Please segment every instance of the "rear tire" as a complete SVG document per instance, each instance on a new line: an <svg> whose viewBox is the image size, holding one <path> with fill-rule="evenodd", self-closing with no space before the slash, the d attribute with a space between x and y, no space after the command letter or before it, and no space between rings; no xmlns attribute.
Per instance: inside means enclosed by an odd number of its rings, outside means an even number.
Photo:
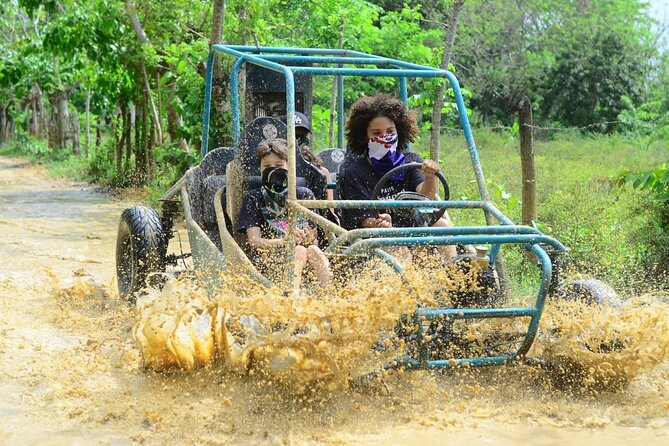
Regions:
<svg viewBox="0 0 669 446"><path fill-rule="evenodd" d="M153 286L160 285L161 278L153 273L160 273L165 271L165 261L167 245L160 218L154 209L141 206L134 206L123 211L119 225L116 249L116 268L118 289L120 297L129 303L134 303L137 297L146 286Z"/></svg>

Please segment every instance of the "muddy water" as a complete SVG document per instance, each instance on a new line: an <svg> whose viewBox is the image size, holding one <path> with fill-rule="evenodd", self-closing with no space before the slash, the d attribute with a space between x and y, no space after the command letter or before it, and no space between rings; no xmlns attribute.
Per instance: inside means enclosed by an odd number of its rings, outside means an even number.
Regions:
<svg viewBox="0 0 669 446"><path fill-rule="evenodd" d="M0 157L0 444L274 444L478 444L511 445L526 442L543 445L560 444L619 445L634 444L669 444L669 363L663 353L667 343L666 318L649 319L668 310L654 300L630 308L625 317L598 313L596 321L628 342L625 355L605 351L582 358L573 355L574 344L563 339L580 339L580 345L597 342L601 333L588 330L588 321L568 327L575 335L561 338L552 330L536 345L539 352L557 357L582 360L572 368L585 366L583 382L594 379L598 385L556 385L550 372L527 366L454 371L449 373L395 373L361 382L344 391L300 392L257 375L241 376L217 366L194 372L143 372L139 350L132 337L136 313L118 302L113 284L115 234L118 216L126 204L92 191L89 187L46 178L41 170L18 161ZM628 376L623 386L608 386L603 383L612 370Z"/></svg>

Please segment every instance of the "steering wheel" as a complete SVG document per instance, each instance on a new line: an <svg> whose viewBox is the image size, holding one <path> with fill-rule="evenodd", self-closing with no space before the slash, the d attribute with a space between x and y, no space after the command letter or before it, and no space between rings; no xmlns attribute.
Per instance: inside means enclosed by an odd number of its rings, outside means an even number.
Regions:
<svg viewBox="0 0 669 446"><path fill-rule="evenodd" d="M414 217L419 223L419 218L427 223L427 226L432 226L443 216L446 211L446 207L441 208L424 208L408 209L411 213L411 217ZM378 182L373 190L371 198L375 200L378 199L378 194L388 181L396 174L400 172L410 171L421 168L422 163L407 163L396 167L387 172ZM426 201L431 200L423 194L413 191L403 191L394 199L399 200L411 200ZM449 200L450 196L449 186L445 178L441 172L437 172L436 175L443 187L444 191L443 201Z"/></svg>

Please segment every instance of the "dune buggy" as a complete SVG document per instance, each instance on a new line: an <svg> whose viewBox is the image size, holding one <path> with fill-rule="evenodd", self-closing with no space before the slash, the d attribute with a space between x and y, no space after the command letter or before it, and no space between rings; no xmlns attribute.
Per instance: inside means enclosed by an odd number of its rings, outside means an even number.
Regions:
<svg viewBox="0 0 669 446"><path fill-rule="evenodd" d="M208 287L215 287L221 274L242 273L267 286L273 284L256 269L245 251L244 239L234 229L244 192L260 186L260 174L255 156L256 146L265 139L284 138L288 141L288 172L289 246L296 246L294 231L298 215L318 225L327 239L324 249L327 255L343 258L360 256L377 257L402 275L404 267L384 248L400 246L477 245L478 254L463 254L472 261L483 260L489 271L495 271L502 245L511 244L521 245L536 256L540 270L539 286L532 305L506 306L492 295L499 292L492 286L455 306L420 307L403 320L414 328L406 336L414 345L413 353L399 359L398 364L407 368L446 368L466 363L473 366L507 363L524 357L535 339L547 296L558 291L557 253L566 249L561 243L533 227L516 225L491 203L458 80L451 72L398 60L349 50L214 45L209 54L206 74L201 163L189 170L162 198L162 212L138 205L122 212L117 245L117 275L120 295L131 301L169 265L191 255L193 266ZM344 148L344 78L351 76L383 76L397 79L401 101L408 102L408 78L446 78L452 88L480 196L478 201L449 200L447 181L441 176L444 197L437 201L421 200L326 200L327 188L336 188L336 173L344 169L353 156ZM335 178L329 185L320 170L305 160L295 148L295 111L311 114L312 76L333 75L337 86L338 147L321 151L320 156ZM482 226L424 227L346 230L320 214L318 209L340 210L347 208L428 210L436 218L449 208L483 212L487 224ZM459 322L491 320L521 321L524 328L514 339L498 339L494 347L481 350L461 349L462 356L454 359L452 352L443 357L433 351L433 338L445 330L453 340L452 328ZM235 58L230 74L233 145L208 151L213 59L218 52ZM184 215L191 250L188 254L167 255L167 244L174 236L174 218ZM316 200L297 200L297 185L307 186L315 193ZM244 66L246 83L243 127L240 99L240 71ZM293 270L289 258L285 265L286 283L292 283ZM416 168L416 164L406 164L399 169ZM287 125L276 117L285 113Z"/></svg>

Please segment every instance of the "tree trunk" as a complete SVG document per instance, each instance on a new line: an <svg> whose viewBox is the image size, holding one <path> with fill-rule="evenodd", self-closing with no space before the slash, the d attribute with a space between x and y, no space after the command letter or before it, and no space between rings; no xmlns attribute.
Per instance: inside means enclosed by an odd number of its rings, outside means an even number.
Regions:
<svg viewBox="0 0 669 446"><path fill-rule="evenodd" d="M72 143L72 151L75 156L80 157L81 153L80 138L80 122L78 117L78 113L76 109L72 115L70 131L70 139Z"/></svg>
<svg viewBox="0 0 669 446"><path fill-rule="evenodd" d="M95 148L96 154L99 150L102 142L102 127L104 124L106 118L105 117L104 111L103 111L98 118L96 128L96 135Z"/></svg>
<svg viewBox="0 0 669 446"><path fill-rule="evenodd" d="M163 139L162 135L162 131L159 114L152 97L152 91L150 85L146 67L143 58L140 61L140 68L143 79L145 90L147 94L151 111L151 118L156 131L157 144L161 144ZM132 0L127 0L125 1L132 28L138 39L141 45L152 46L144 31L142 26L135 12L135 8Z"/></svg>
<svg viewBox="0 0 669 446"><path fill-rule="evenodd" d="M58 119L57 115L58 115L56 104L50 98L50 105L51 103L48 125L48 147L54 151L58 146L58 142L60 138L58 134L58 127L57 123Z"/></svg>
<svg viewBox="0 0 669 446"><path fill-rule="evenodd" d="M126 134L125 155L125 171L130 170L130 165L132 150L132 129L134 125L135 121L135 114L134 103L130 102L128 106L126 126L125 130Z"/></svg>
<svg viewBox="0 0 669 446"><path fill-rule="evenodd" d="M149 128L148 143L145 150L145 163L146 173L145 180L147 181L151 178L152 174L153 166L153 151L152 149L155 145L155 138L156 134L152 120L149 123Z"/></svg>
<svg viewBox="0 0 669 446"><path fill-rule="evenodd" d="M33 87L33 105L34 103L33 114L34 136L39 139L43 139L47 135L48 129L48 120L44 106L43 98L44 96L39 84L35 84Z"/></svg>
<svg viewBox="0 0 669 446"><path fill-rule="evenodd" d="M11 106L11 102L0 104L0 144L4 144L10 142L12 138L13 121L11 116L9 114L9 110Z"/></svg>
<svg viewBox="0 0 669 446"><path fill-rule="evenodd" d="M153 99L151 87L150 87L147 73L145 65L143 61L141 61L141 72L143 77L144 83L144 87L147 94L149 109L150 107L152 123L155 128L157 135L157 144L161 144L163 139L162 132L159 115Z"/></svg>
<svg viewBox="0 0 669 446"><path fill-rule="evenodd" d="M146 90L144 96L142 103L142 171L143 179L146 179L149 175L149 145L150 141L149 134L149 113L146 95Z"/></svg>
<svg viewBox="0 0 669 446"><path fill-rule="evenodd" d="M66 147L68 138L67 131L70 126L69 123L70 120L68 106L68 98L65 92L58 92L58 103L57 101L58 109L58 119L57 123L58 129L58 147L62 149Z"/></svg>
<svg viewBox="0 0 669 446"><path fill-rule="evenodd" d="M123 111L120 106L117 105L114 115L112 119L113 125L113 131L115 144L114 145L114 156L116 167L116 171L119 176L122 174L122 157L121 148L123 144L123 125L124 115ZM118 126L120 125L121 133L120 138L119 138ZM121 121L119 124L119 114L121 117Z"/></svg>
<svg viewBox="0 0 669 446"><path fill-rule="evenodd" d="M186 152L186 153L190 153L190 148L188 142L182 137L180 135L181 128L183 127L183 119L169 101L165 103L166 105L168 120L168 131L171 141L176 141L182 150Z"/></svg>
<svg viewBox="0 0 669 446"><path fill-rule="evenodd" d="M225 12L226 4L225 0L214 0L212 22L212 30L210 40L210 47L216 44L220 44L223 42L225 23ZM220 55L216 55L214 62L213 75L214 79L223 80L223 73Z"/></svg>
<svg viewBox="0 0 669 446"><path fill-rule="evenodd" d="M523 97L519 105L520 149L521 155L522 177L522 223L526 225L532 225L537 218L536 203L536 175L533 148L533 130L532 105L527 97Z"/></svg>
<svg viewBox="0 0 669 446"><path fill-rule="evenodd" d="M438 90L434 103L432 115L431 141L430 146L430 158L435 161L439 159L440 145L441 110L443 106L445 88L447 81L444 79ZM449 20L448 27L446 31L444 51L441 66L441 70L447 70L449 65L454 41L455 37L458 19L464 0L454 0L453 7Z"/></svg>
<svg viewBox="0 0 669 446"><path fill-rule="evenodd" d="M41 91L35 83L28 96L30 103L29 107L31 111L29 133L36 138L40 139L40 119L41 121L40 113Z"/></svg>
<svg viewBox="0 0 669 446"><path fill-rule="evenodd" d="M328 147L335 147L334 142L334 136L335 120L337 100L337 80L338 76L333 76L333 85L331 94L329 128ZM343 49L344 20L343 15L340 19L339 33L338 40L338 49Z"/></svg>
<svg viewBox="0 0 669 446"><path fill-rule="evenodd" d="M89 88L86 92L85 111L85 136L84 155L87 159L89 155L90 139L90 104L91 92Z"/></svg>
<svg viewBox="0 0 669 446"><path fill-rule="evenodd" d="M223 72L220 56L218 53L214 60L212 87L212 98L214 102L219 122L223 122L225 113L229 112L229 107L227 93L227 85L229 82L227 78L227 73ZM226 4L225 0L214 0L214 6L212 20L212 32L210 38L210 47L216 44L221 44L225 42L225 12Z"/></svg>
<svg viewBox="0 0 669 446"><path fill-rule="evenodd" d="M134 102L130 102L129 105L130 126L129 126L131 134L132 134L135 139L135 144L136 144L137 112L136 103Z"/></svg>
<svg viewBox="0 0 669 446"><path fill-rule="evenodd" d="M68 98L71 88L66 90L58 90L49 97L51 108L49 143L50 148L55 149L62 149L66 147L68 136L68 130L70 127L68 107Z"/></svg>

